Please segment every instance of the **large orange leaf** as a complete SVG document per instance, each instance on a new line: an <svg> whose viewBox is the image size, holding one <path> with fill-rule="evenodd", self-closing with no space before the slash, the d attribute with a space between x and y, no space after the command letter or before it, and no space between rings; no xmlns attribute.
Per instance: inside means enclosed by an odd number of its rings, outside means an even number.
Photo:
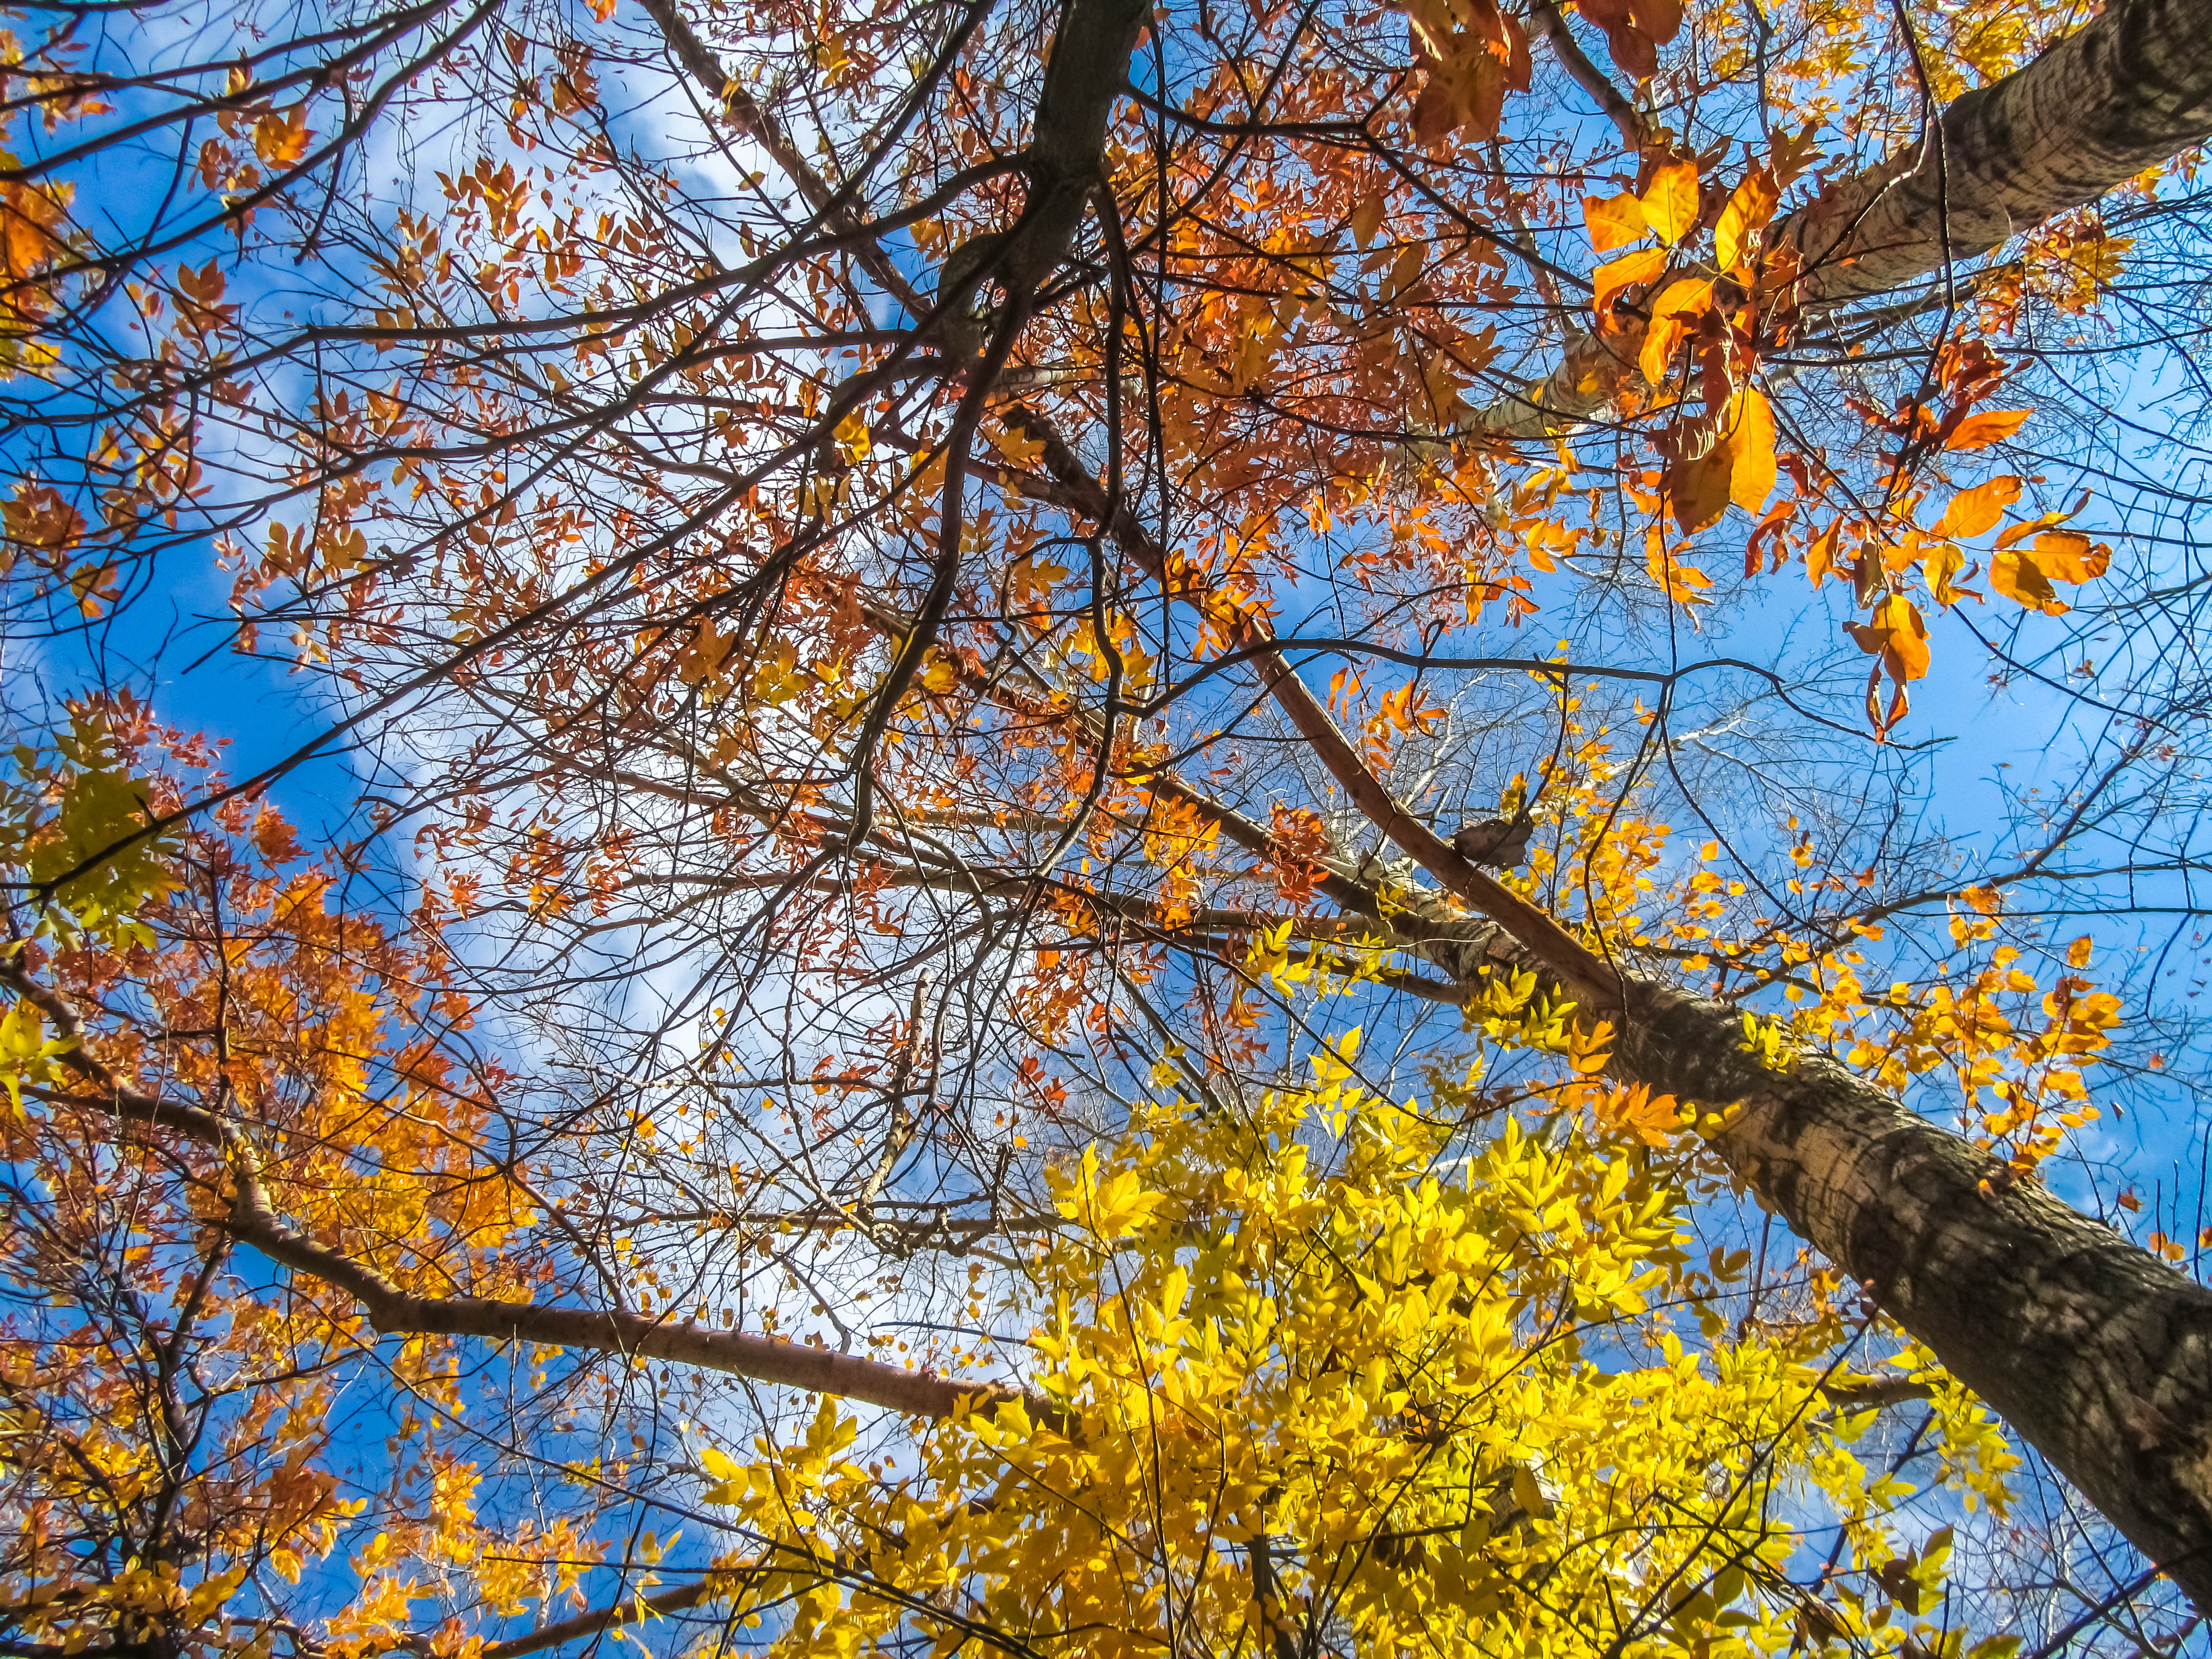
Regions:
<svg viewBox="0 0 2212 1659"><path fill-rule="evenodd" d="M1930 661L1926 627L1916 606L1901 595L1890 595L1879 605L1867 623L1850 623L1844 624L1863 651L1881 657L1883 670L1899 684L1925 676Z"/></svg>
<svg viewBox="0 0 2212 1659"><path fill-rule="evenodd" d="M2021 481L2016 477L2004 474L1954 496L1932 532L1939 537L1971 538L1985 533L1999 521L2004 510L2021 494Z"/></svg>
<svg viewBox="0 0 2212 1659"><path fill-rule="evenodd" d="M1953 429L1944 443L1947 449L1964 451L1986 447L2012 435L2025 422L2032 410L1988 410L1966 417Z"/></svg>
<svg viewBox="0 0 2212 1659"><path fill-rule="evenodd" d="M1989 577L1991 586L2026 608L2054 616L2063 614L2069 608L2057 595L2048 573L2042 568L2033 554L2017 548L1995 553L1990 561Z"/></svg>
<svg viewBox="0 0 2212 1659"><path fill-rule="evenodd" d="M1664 273L1668 255L1663 248L1650 248L1633 252L1600 266L1594 274L1593 308L1601 322L1610 317L1613 300L1626 288L1650 283Z"/></svg>
<svg viewBox="0 0 2212 1659"><path fill-rule="evenodd" d="M1650 229L1641 204L1632 193L1624 192L1607 198L1588 197L1582 200L1582 210L1594 248L1600 252L1639 240Z"/></svg>

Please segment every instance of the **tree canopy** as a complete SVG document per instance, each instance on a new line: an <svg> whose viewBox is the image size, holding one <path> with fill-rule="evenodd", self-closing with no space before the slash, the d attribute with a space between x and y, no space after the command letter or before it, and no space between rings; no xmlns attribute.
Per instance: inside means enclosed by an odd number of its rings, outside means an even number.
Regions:
<svg viewBox="0 0 2212 1659"><path fill-rule="evenodd" d="M515 1659L634 1641L657 1655L1721 1659L1797 1653L1977 1659L2177 1651L2212 1613L2212 1317L2198 1025L2209 689L2202 663L2212 9L2186 0L355 0L13 4L0 52L0 580L11 754L1 778L0 1659Z"/></svg>

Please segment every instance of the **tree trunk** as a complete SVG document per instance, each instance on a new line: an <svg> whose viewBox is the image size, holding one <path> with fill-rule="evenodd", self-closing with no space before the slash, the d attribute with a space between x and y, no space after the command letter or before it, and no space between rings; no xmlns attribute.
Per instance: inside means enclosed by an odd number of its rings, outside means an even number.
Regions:
<svg viewBox="0 0 2212 1659"><path fill-rule="evenodd" d="M2212 1607L2212 1291L2066 1205L2034 1182L2014 1182L2002 1161L1904 1108L1883 1091L1821 1054L1797 1053L1775 1071L1746 1051L1741 1011L1641 981L1623 979L1611 1014L1617 1035L1607 1075L1736 1115L1714 1148L1756 1197L1863 1288L1876 1304L1978 1395L2203 1608ZM1436 929L1419 948L1458 981L1471 981L1493 963L1523 969L1541 964L1488 924Z"/></svg>
<svg viewBox="0 0 2212 1659"><path fill-rule="evenodd" d="M2212 1291L2055 1199L2035 1182L2010 1183L2002 1162L1905 1109L1824 1055L1801 1054L1785 1073L1769 1071L1742 1049L1741 1013L1656 988L1637 986L1620 1025L1613 1074L1700 1103L1742 1102L1741 1115L1714 1144L1757 1197L1869 1291L1875 1302L2060 1470L2126 1537L2170 1575L2202 1609L2212 1607Z"/></svg>
<svg viewBox="0 0 2212 1659"><path fill-rule="evenodd" d="M1805 260L1799 302L1814 311L1871 297L1940 270L1952 259L1980 255L2057 215L2087 204L2212 134L2212 6L2201 0L2118 0L2081 30L2049 48L2027 66L1954 100L1922 143L1909 147L1881 166L1831 185L1817 201L1775 226L1772 245L1796 248ZM1634 329L1603 338L1580 331L1569 337L1560 364L1549 376L1492 404L1475 425L1504 438L1534 438L1571 427L1606 407L1636 368L1641 333Z"/></svg>

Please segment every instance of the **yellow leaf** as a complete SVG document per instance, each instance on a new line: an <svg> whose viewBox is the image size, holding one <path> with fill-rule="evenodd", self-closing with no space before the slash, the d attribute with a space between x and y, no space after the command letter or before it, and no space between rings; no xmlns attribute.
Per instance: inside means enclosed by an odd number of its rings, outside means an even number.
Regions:
<svg viewBox="0 0 2212 1659"><path fill-rule="evenodd" d="M286 111L270 111L261 117L253 128L252 137L256 152L264 161L274 166L288 166L301 158L315 134L305 126L305 103Z"/></svg>
<svg viewBox="0 0 2212 1659"><path fill-rule="evenodd" d="M1680 242L1697 221L1699 200L1697 168L1694 161L1680 161L1658 169L1640 201L1642 215L1650 228L1670 245Z"/></svg>
<svg viewBox="0 0 2212 1659"><path fill-rule="evenodd" d="M1607 198L1584 197L1581 207L1594 248L1601 252L1640 239L1650 229L1642 207L1635 195L1626 192Z"/></svg>
<svg viewBox="0 0 2212 1659"><path fill-rule="evenodd" d="M1732 399L1728 439L1733 457L1729 495L1734 503L1749 514L1760 512L1776 484L1778 470L1775 454L1776 428L1771 404L1759 390L1746 386Z"/></svg>
<svg viewBox="0 0 2212 1659"><path fill-rule="evenodd" d="M836 427L835 436L840 450L848 463L858 464L866 461L872 453L872 441L865 411L856 409Z"/></svg>
<svg viewBox="0 0 2212 1659"><path fill-rule="evenodd" d="M2025 607L2053 616L2062 615L2069 608L2057 596L2049 577L2030 553L2014 548L1996 553L1991 559L1989 572L1989 583L1999 592Z"/></svg>
<svg viewBox="0 0 2212 1659"><path fill-rule="evenodd" d="M1954 542L1945 540L1931 544L1923 562L1923 572L1932 595L1938 604L1948 607L1958 602L1959 591L1952 585L1965 564L1965 555Z"/></svg>

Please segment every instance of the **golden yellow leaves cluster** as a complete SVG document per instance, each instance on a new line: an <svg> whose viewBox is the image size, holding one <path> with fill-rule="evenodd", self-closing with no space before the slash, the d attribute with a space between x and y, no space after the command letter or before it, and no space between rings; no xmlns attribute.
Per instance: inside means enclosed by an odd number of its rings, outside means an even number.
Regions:
<svg viewBox="0 0 2212 1659"><path fill-rule="evenodd" d="M1873 1651L1964 1651L1962 1632L1937 1627L1942 1542L1915 1553L1893 1531L1887 1511L1911 1488L1865 1469L1850 1448L1870 1416L1831 1410L1803 1327L1776 1326L1693 1347L1652 1307L1688 1267L1673 1194L1660 1166L1628 1144L1534 1139L1513 1126L1472 1157L1443 1157L1449 1129L1365 1093L1353 1079L1356 1033L1316 1055L1312 1084L1270 1094L1248 1121L1231 1121L1183 1103L1150 1108L1121 1142L1060 1168L1054 1180L1066 1230L1028 1262L1035 1297L1057 1311L1028 1338L1036 1360L1029 1403L984 1407L921 1436L913 1468L893 1473L852 1461L857 1422L826 1401L805 1437L748 1465L706 1447L707 1495L768 1543L726 1605L742 1623L791 1596L803 1607L774 1644L783 1659L847 1659L918 1632L946 1654L984 1628L1040 1653L1149 1655L1196 1640L1212 1652L1267 1654L1328 1623L1364 1653L1417 1648L1456 1656L1781 1651L1804 1627L1808 1602L1785 1571L1800 1538L1781 1492L1814 1492L1832 1507L1868 1578L1815 1605L1818 1632L1848 1635ZM1984 1414L1962 1397L1940 1431L1948 1455L2001 1505L2002 1456Z"/></svg>

